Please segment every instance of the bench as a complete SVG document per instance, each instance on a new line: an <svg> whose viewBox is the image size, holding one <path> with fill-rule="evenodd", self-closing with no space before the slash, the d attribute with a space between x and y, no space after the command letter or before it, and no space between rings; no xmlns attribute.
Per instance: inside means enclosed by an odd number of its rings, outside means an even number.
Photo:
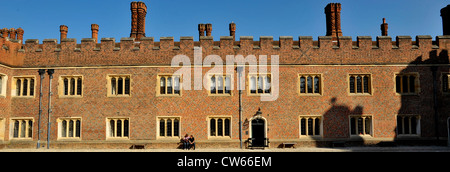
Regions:
<svg viewBox="0 0 450 172"><path fill-rule="evenodd" d="M282 145L283 150L284 148L289 147L295 148L296 143L287 142L283 142Z"/></svg>
<svg viewBox="0 0 450 172"><path fill-rule="evenodd" d="M145 149L145 145L133 145L129 148L132 149Z"/></svg>

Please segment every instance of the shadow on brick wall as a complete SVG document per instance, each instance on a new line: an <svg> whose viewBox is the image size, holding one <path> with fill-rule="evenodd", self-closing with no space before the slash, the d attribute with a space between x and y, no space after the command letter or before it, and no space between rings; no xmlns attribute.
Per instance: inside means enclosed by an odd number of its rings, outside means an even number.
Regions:
<svg viewBox="0 0 450 172"><path fill-rule="evenodd" d="M396 124L393 130L395 137L393 142L382 142L377 145L383 146L404 145L445 145L447 140L442 140L442 137L447 137L447 125L446 120L450 115L450 106L448 106L450 99L449 95L445 95L443 91L444 84L443 79L444 74L450 72L449 66L435 65L438 64L449 64L449 59L448 50L433 50L429 52L429 58L424 61L421 55L409 64L406 68L399 72L395 79L396 89L396 94L400 94L401 98L401 106L395 117ZM420 80L414 84L410 81L415 80ZM413 75L419 71L420 76ZM415 66L421 64L423 66Z"/></svg>

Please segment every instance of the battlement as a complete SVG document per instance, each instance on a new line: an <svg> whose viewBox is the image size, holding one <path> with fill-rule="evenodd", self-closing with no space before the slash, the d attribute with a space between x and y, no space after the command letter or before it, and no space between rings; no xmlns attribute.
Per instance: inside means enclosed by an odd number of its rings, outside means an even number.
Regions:
<svg viewBox="0 0 450 172"><path fill-rule="evenodd" d="M199 41L194 41L194 37L180 37L180 42L174 42L174 37L161 37L159 42L155 42L153 37L145 37L141 38L140 42L136 42L134 38L129 37L121 38L120 42L116 42L114 38L102 38L100 43L96 43L95 38L82 38L81 44L77 44L75 38L68 38L62 39L59 45L57 39L44 39L40 45L38 39L27 39L23 48L18 52L50 52L71 51L75 52L94 51L140 51L144 50L159 51L167 51L192 50L196 47L201 47L208 50L209 49L217 50L233 48L236 52L241 49L251 49L255 50L262 49L285 50L306 49L312 48L320 50L333 49L339 50L376 49L391 50L424 49L444 49L448 47L448 41L450 41L450 36L437 36L435 42L430 35L418 35L413 42L412 36L396 36L394 42L390 36L380 36L376 37L376 41L372 41L372 36L358 36L356 41L352 41L352 37L348 36L344 36L338 37L337 44L333 43L331 36L319 36L317 41L310 36L299 36L298 40L294 40L292 36L281 36L278 40L274 40L272 36L261 36L259 41L255 41L253 36L241 36L239 41L234 41L232 36L221 36L219 41L214 41L212 36L204 36L200 37Z"/></svg>
<svg viewBox="0 0 450 172"><path fill-rule="evenodd" d="M450 48L450 36L439 36L433 41L431 36L416 36L414 42L411 36L396 36L394 41L390 36L378 36L374 42L371 36L358 36L356 41L352 41L352 36L339 36L337 42L333 41L331 36L319 36L316 41L310 36L299 36L297 41L291 36L281 36L278 40L274 40L272 36L261 36L257 42L252 36L241 36L239 41L235 41L232 36L221 36L219 41L214 41L212 36L202 36L198 41L194 41L194 37L181 37L179 42L175 42L173 37L161 37L159 42L155 42L153 37L144 37L137 43L134 38L121 38L120 42L116 42L115 38L102 38L99 44L94 38L83 38L78 45L75 38L68 38L62 39L59 45L57 39L44 39L40 45L39 40L33 39L26 40L24 45L17 49L17 53L23 56L23 67L48 66L64 66L68 65L81 66L114 65L159 65L170 64L172 58L177 55L185 55L193 59L194 47L201 47L203 56L212 55L220 55L225 61L226 55L280 55L280 64L344 64L359 63L363 64L382 63L409 63L418 57L435 50L441 50ZM3 50L9 44L2 44Z"/></svg>
<svg viewBox="0 0 450 172"><path fill-rule="evenodd" d="M319 36L316 41L310 36L299 36L297 40L290 36L281 36L277 41L271 36L261 36L257 42L252 36L241 36L237 42L235 37L236 29L236 24L232 22L229 26L231 36L221 36L218 41L211 36L212 24L199 24L199 40L194 42L194 37L181 37L179 42L175 42L173 37L161 37L159 42L155 42L153 37L145 37L145 18L147 14L147 6L142 2L131 2L131 28L130 37L121 38L117 43L115 38L101 38L98 44L99 25L91 24L92 38L83 38L80 45L74 38L67 38L68 26L60 25L61 36L59 45L57 39L44 39L41 45L37 39L27 39L23 45L21 41L14 43L8 36L15 38L15 34L23 34L23 30L7 29L2 30L3 37L0 42L0 63L13 66L28 67L51 66L91 66L114 65L168 65L176 55L186 55L193 61L194 51L201 47L203 57L210 55L220 55L225 62L227 55L241 55L245 56L252 55L279 55L281 64L408 64L418 58L425 59L436 58L436 54L443 52L447 53L446 60L432 62L437 63L448 62L448 50L450 46L450 35L438 36L433 40L431 36L416 36L414 42L411 36L396 36L394 41L387 33L387 24L384 18L381 26L382 36L377 36L375 42L371 36L358 36L355 42L350 36L342 36L341 21L340 15L342 7L339 3L329 3L325 9L327 25L327 36ZM444 8L440 13L447 20L448 13Z"/></svg>

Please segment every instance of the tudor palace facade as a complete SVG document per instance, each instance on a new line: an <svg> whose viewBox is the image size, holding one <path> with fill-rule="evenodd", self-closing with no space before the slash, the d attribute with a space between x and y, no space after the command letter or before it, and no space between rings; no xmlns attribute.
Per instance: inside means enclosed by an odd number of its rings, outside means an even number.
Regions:
<svg viewBox="0 0 450 172"><path fill-rule="evenodd" d="M41 44L35 39L23 40L24 29L0 29L0 148L27 148L44 147L50 142L50 148L127 148L141 146L148 148L176 148L185 133L195 135L197 147L240 147L240 137L245 147L257 146L282 147L289 144L300 146L331 146L338 143L347 145L391 143L446 142L448 135L447 121L450 116L450 66L449 59L450 37L450 5L442 9L443 35L435 38L426 35L416 36L414 40L409 36L388 37L388 25L384 20L381 26L381 33L374 42L370 36L358 36L355 42L348 36L344 36L340 24L341 3L329 3L325 8L327 33L316 40L309 36L283 36L276 40L269 36L261 37L256 41L250 36L235 37L236 23L230 23L230 36L221 36L219 41L211 36L212 24L198 24L199 40L194 42L194 37L181 37L179 42L175 42L173 37L162 37L158 43L145 35L145 20L148 7L142 2L131 2L131 37L122 38L119 43L113 38L98 38L99 25L91 24L92 38L83 38L80 45L74 38L67 38L68 26L60 25L61 39L44 39ZM228 55L242 55L242 57L267 55L267 71L251 70L253 65L246 63L240 76L234 63L230 74L223 66L223 73L210 72L216 66L196 64L195 58L199 51L201 62L210 55L218 55L224 63ZM186 73L176 73L183 67L170 65L176 55L183 55L189 64ZM199 90L194 74L199 72L204 87ZM271 55L278 55L277 71L275 75ZM262 97L274 95L278 97L271 101L262 101ZM238 88L240 83L244 89L240 92ZM185 78L193 78L187 83ZM258 65L261 59L256 57Z"/></svg>

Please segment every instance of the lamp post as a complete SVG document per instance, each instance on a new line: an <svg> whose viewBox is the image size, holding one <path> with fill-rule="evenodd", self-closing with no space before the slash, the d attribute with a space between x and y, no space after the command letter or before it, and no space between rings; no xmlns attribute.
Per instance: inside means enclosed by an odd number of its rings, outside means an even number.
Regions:
<svg viewBox="0 0 450 172"><path fill-rule="evenodd" d="M52 93L51 88L52 82L54 71L54 69L48 69L47 72L49 76L50 80L49 81L49 92L48 109L48 122L47 139L47 149L49 149L50 141L50 135L51 121L50 121L52 109L51 108L51 97Z"/></svg>
<svg viewBox="0 0 450 172"><path fill-rule="evenodd" d="M242 110L243 112L242 105L242 92L241 85L240 81L241 81L242 74L244 67L242 66L238 66L236 69L238 73L238 81L239 97L239 135L240 145L240 149L242 149Z"/></svg>
<svg viewBox="0 0 450 172"><path fill-rule="evenodd" d="M40 148L40 137L41 131L40 126L41 122L42 108L42 95L43 97L42 89L42 85L45 75L45 69L39 69L38 72L40 76L40 86L39 91L40 89L39 98L39 108L38 125L38 134L37 149Z"/></svg>

